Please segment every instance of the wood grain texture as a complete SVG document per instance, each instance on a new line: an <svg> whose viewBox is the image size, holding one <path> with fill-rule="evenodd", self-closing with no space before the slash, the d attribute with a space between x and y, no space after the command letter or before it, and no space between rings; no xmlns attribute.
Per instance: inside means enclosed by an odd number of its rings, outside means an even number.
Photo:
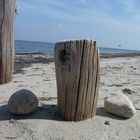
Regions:
<svg viewBox="0 0 140 140"><path fill-rule="evenodd" d="M65 118L66 120L71 121L80 121L94 116L96 112L97 102L98 97L99 79L99 53L97 45L95 41L90 40L77 40L75 41L69 41L56 43L55 48L55 59L56 77L57 83L58 105L58 110L61 116Z"/></svg>
<svg viewBox="0 0 140 140"><path fill-rule="evenodd" d="M15 0L0 0L0 84L7 83L11 81L12 79L13 70L14 58L14 26L15 8Z"/></svg>

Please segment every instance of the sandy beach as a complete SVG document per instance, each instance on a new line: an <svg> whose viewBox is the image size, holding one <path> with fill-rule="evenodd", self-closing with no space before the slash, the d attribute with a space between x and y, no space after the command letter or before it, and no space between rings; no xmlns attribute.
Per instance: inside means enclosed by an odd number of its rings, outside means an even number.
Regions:
<svg viewBox="0 0 140 140"><path fill-rule="evenodd" d="M28 54L26 55L16 55L15 60L15 67L13 79L11 83L0 85L0 140L6 140L10 139L15 140L139 140L140 138L140 97L140 56L136 55L132 56L128 55L124 57L120 56L118 57L112 56L108 58L107 56L101 58L100 65L101 69L100 74L100 86L98 102L97 112L95 117L84 121L76 122L69 122L62 119L57 113L57 93L56 84L55 69L54 60L51 55L33 54ZM39 100L39 106L36 111L29 115L25 116L18 116L10 114L7 109L7 102L10 96L15 92L21 89L28 89L35 93ZM126 94L132 101L137 111L133 118L127 119L123 119L112 115L105 112L104 107L104 98L118 92L122 92L122 94ZM123 93L123 89L130 89L131 93ZM109 123L107 126L104 121L108 121Z"/></svg>

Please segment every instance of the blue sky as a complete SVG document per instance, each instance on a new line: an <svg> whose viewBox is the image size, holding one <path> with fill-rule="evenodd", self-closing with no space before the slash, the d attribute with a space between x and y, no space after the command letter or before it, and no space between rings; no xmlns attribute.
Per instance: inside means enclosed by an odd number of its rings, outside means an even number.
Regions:
<svg viewBox="0 0 140 140"><path fill-rule="evenodd" d="M68 0L17 0L17 5L18 13L16 17L16 39L23 40L43 41L48 42L55 42L63 40L77 39L81 39L86 38L96 40L101 47L110 47L117 48L121 45L122 48L129 49L135 49L140 50L140 0L76 0L72 1Z"/></svg>

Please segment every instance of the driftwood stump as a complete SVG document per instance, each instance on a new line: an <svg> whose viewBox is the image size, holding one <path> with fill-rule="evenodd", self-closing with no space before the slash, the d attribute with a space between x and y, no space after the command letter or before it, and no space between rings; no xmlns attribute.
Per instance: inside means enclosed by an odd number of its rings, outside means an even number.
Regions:
<svg viewBox="0 0 140 140"><path fill-rule="evenodd" d="M13 68L13 61L14 57L13 53L14 45L14 25L15 7L15 0L0 0L0 84L6 83L11 81L12 80Z"/></svg>
<svg viewBox="0 0 140 140"><path fill-rule="evenodd" d="M58 105L58 110L61 116L65 118L66 120L71 121L78 121L93 117L96 113L97 100L98 96L99 74L99 55L98 48L96 44L96 41L81 40L77 40L75 41L68 41L64 42L56 43L55 48L55 59L56 75L57 83Z"/></svg>

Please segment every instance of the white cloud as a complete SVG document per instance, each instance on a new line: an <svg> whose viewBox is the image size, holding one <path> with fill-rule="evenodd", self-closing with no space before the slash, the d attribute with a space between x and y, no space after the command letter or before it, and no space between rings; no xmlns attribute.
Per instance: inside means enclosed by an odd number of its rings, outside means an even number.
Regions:
<svg viewBox="0 0 140 140"><path fill-rule="evenodd" d="M118 19L116 18L112 15L107 12L103 12L107 10L108 10L109 6L108 7L108 2L106 1L103 2L104 7L104 11L99 11L97 7L97 9L84 9L79 7L73 6L73 8L67 3L63 1L62 0L60 4L60 1L56 0L52 1L53 2L46 0L37 1L39 0L34 0L34 5L33 3L29 3L26 1L25 0L23 1L19 0L21 1L18 1L19 8L20 8L25 11L28 10L35 14L37 13L38 14L41 16L51 17L57 19L73 22L86 23L94 23L107 24L113 26L122 27L128 27L129 31L132 27L133 28L139 29L140 18L139 14L136 14L133 19L133 22L130 22L131 19L126 19L123 17L122 17ZM136 5L135 0L119 0L124 7L127 11L133 11L133 13L136 9L135 7ZM58 9L60 8L55 8L51 6L49 6L50 4L53 5L60 7L62 8ZM56 25L60 28L64 28L62 24L60 24ZM83 3L85 3L87 1L85 0L79 0ZM66 10L62 9L65 8L66 8ZM130 29L129 27L130 25Z"/></svg>
<svg viewBox="0 0 140 140"><path fill-rule="evenodd" d="M87 0L81 0L79 1L83 4L87 4L86 3Z"/></svg>
<svg viewBox="0 0 140 140"><path fill-rule="evenodd" d="M65 28L65 27L62 23L58 23L57 26L58 28L64 30Z"/></svg>
<svg viewBox="0 0 140 140"><path fill-rule="evenodd" d="M121 0L121 2L126 10L129 12L135 12L136 8L136 7L135 3L136 5L135 0Z"/></svg>
<svg viewBox="0 0 140 140"><path fill-rule="evenodd" d="M17 1L17 8L21 10L34 9L38 8L37 7L36 5L32 5L21 1Z"/></svg>

